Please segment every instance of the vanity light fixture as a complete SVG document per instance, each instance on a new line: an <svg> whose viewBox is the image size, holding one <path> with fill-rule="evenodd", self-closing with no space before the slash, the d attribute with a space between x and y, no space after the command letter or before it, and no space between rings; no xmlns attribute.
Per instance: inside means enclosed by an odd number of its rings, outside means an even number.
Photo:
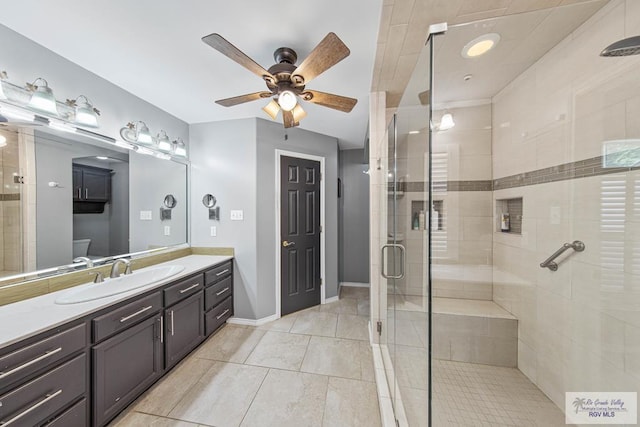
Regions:
<svg viewBox="0 0 640 427"><path fill-rule="evenodd" d="M169 152L172 150L172 144L167 134L164 130L161 130L156 139L157 144L157 148L162 151Z"/></svg>
<svg viewBox="0 0 640 427"><path fill-rule="evenodd" d="M469 59L478 57L485 54L494 48L496 44L500 41L500 35L496 33L487 33L476 38L472 40L463 47L461 54L463 57Z"/></svg>
<svg viewBox="0 0 640 427"><path fill-rule="evenodd" d="M147 145L153 145L153 138L146 124L142 121L138 121L136 122L130 122L124 127L120 129L120 134L125 141L135 143Z"/></svg>
<svg viewBox="0 0 640 427"><path fill-rule="evenodd" d="M35 119L35 115L18 108L8 106L4 104L0 106L0 110L5 117L15 120L29 122L33 122Z"/></svg>
<svg viewBox="0 0 640 427"><path fill-rule="evenodd" d="M33 93L32 94L28 106L31 108L57 116L58 112L55 98L51 89L45 79L40 77L35 79L33 83L27 83L27 90ZM38 82L42 82L42 84L37 84Z"/></svg>
<svg viewBox="0 0 640 427"><path fill-rule="evenodd" d="M0 74L0 100L4 100L8 99L3 89L3 80L7 79L8 77L6 71L1 71Z"/></svg>
<svg viewBox="0 0 640 427"><path fill-rule="evenodd" d="M54 119L48 119L48 125L50 128L65 132L74 133L76 132L76 128L72 125L63 121Z"/></svg>
<svg viewBox="0 0 640 427"><path fill-rule="evenodd" d="M181 138L177 138L177 139L173 141L173 153L175 156L182 157L186 157L187 153L186 152L186 145L182 139Z"/></svg>
<svg viewBox="0 0 640 427"><path fill-rule="evenodd" d="M442 116L440 123L438 127L438 130L443 131L449 130L455 126L455 123L453 119L453 115L451 113L447 112Z"/></svg>
<svg viewBox="0 0 640 427"><path fill-rule="evenodd" d="M99 127L98 122L98 116L100 115L100 111L94 107L89 99L85 95L80 95L74 100L66 99L66 105L75 109L75 123L81 125L95 128Z"/></svg>

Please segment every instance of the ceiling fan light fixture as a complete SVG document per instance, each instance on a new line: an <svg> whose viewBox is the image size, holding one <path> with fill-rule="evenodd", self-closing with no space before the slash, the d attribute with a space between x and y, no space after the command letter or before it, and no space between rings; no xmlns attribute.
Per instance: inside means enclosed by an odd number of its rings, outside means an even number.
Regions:
<svg viewBox="0 0 640 427"><path fill-rule="evenodd" d="M307 114L301 106L302 105L298 104L293 108L292 112L293 116L295 122L299 123Z"/></svg>
<svg viewBox="0 0 640 427"><path fill-rule="evenodd" d="M291 91L285 90L278 95L278 99L277 101L280 107L285 111L291 111L296 107L297 103L297 98L295 94Z"/></svg>
<svg viewBox="0 0 640 427"><path fill-rule="evenodd" d="M272 99L263 109L271 118L275 120L280 110L280 106L279 105L276 101Z"/></svg>

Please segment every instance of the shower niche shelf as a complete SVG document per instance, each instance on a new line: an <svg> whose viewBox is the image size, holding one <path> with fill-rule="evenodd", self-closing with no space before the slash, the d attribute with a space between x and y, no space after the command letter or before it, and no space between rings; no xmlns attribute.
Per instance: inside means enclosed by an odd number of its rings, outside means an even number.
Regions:
<svg viewBox="0 0 640 427"><path fill-rule="evenodd" d="M423 200L413 200L411 203L411 230L416 231L427 230L428 212L426 208L428 206L428 202ZM439 231L444 229L444 200L433 200L432 219L431 217L432 225L432 231ZM424 224L421 224L419 220L420 212L423 212L425 216ZM416 228L415 219L418 218L418 227Z"/></svg>
<svg viewBox="0 0 640 427"><path fill-rule="evenodd" d="M518 235L522 235L523 205L523 197L518 198L500 199L496 199L496 231L508 234Z"/></svg>

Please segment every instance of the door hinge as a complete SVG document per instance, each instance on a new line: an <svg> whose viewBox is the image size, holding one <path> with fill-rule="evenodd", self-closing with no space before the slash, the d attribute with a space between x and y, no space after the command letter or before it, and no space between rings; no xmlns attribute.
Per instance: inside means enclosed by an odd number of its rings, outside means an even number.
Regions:
<svg viewBox="0 0 640 427"><path fill-rule="evenodd" d="M24 176L13 176L13 182L16 184L24 184Z"/></svg>
<svg viewBox="0 0 640 427"><path fill-rule="evenodd" d="M324 279L320 278L320 285L323 285L323 280Z"/></svg>
<svg viewBox="0 0 640 427"><path fill-rule="evenodd" d="M323 229L321 224L319 227L319 232L322 233Z"/></svg>
<svg viewBox="0 0 640 427"><path fill-rule="evenodd" d="M378 335L381 335L382 331L382 323L381 321L377 321L376 328L376 329L378 333Z"/></svg>

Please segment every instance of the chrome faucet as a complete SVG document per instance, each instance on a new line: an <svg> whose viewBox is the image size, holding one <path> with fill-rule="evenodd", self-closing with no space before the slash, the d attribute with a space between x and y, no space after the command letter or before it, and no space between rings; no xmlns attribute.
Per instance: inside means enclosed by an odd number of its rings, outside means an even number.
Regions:
<svg viewBox="0 0 640 427"><path fill-rule="evenodd" d="M83 262L85 263L87 268L92 268L94 265L93 261L89 258L87 257L81 256L73 259L73 263L78 263Z"/></svg>
<svg viewBox="0 0 640 427"><path fill-rule="evenodd" d="M122 258L115 260L113 264L112 265L111 273L110 274L110 278L116 278L120 276L119 270L119 266L120 264L124 264L125 265L125 269L124 274L127 275L132 273L131 265L129 260Z"/></svg>
<svg viewBox="0 0 640 427"><path fill-rule="evenodd" d="M97 283L102 283L104 280L104 276L102 272L100 271L96 271L92 272L89 272L89 275L95 275L94 281L92 282Z"/></svg>

